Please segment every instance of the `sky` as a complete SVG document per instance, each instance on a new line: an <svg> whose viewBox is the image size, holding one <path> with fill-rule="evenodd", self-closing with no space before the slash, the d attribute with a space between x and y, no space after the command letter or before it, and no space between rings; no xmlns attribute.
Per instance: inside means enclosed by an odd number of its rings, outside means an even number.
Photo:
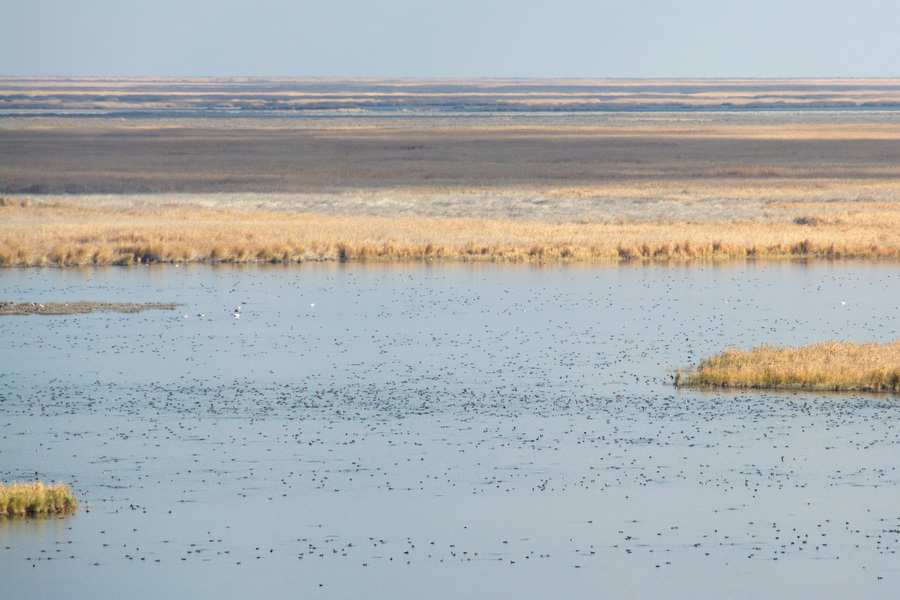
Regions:
<svg viewBox="0 0 900 600"><path fill-rule="evenodd" d="M88 76L429 77L584 77L900 77L900 0L249 0L0 0L0 76Z"/></svg>

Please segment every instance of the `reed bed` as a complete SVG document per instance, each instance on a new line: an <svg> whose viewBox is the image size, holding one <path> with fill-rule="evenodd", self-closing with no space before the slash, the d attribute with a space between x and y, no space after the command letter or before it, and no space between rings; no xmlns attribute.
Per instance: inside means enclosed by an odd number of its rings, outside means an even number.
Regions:
<svg viewBox="0 0 900 600"><path fill-rule="evenodd" d="M888 343L856 343L832 341L795 347L778 347L762 345L745 352L736 348L728 348L704 360L694 369L676 373L675 382L676 386L814 390L821 391L860 391L900 393L900 340Z"/></svg>
<svg viewBox="0 0 900 600"><path fill-rule="evenodd" d="M67 485L60 483L52 485L46 485L41 482L4 484L0 481L0 517L25 517L67 513L72 512L77 508L77 500Z"/></svg>
<svg viewBox="0 0 900 600"><path fill-rule="evenodd" d="M382 260L416 259L525 262L655 260L764 257L900 257L900 203L852 203L844 210L804 207L802 213L786 212L788 219L780 222L666 222L564 223L456 218L333 216L259 211L169 208L113 210L83 206L10 202L0 203L0 266L65 266L164 263L227 263ZM796 209L773 206L772 211Z"/></svg>

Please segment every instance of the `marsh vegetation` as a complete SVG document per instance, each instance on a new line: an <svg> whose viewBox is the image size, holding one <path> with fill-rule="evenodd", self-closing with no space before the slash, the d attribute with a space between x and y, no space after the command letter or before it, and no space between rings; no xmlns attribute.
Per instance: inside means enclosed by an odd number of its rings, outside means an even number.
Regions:
<svg viewBox="0 0 900 600"><path fill-rule="evenodd" d="M832 341L793 347L757 346L746 352L736 348L728 348L703 360L696 368L676 375L676 385L700 387L718 387L815 390L824 391L863 391L900 393L900 340L888 343L857 343Z"/></svg>
<svg viewBox="0 0 900 600"><path fill-rule="evenodd" d="M566 223L460 218L335 216L264 211L244 211L158 206L152 209L117 210L80 205L33 202L25 207L14 204L0 207L0 266L57 266L232 262L237 263L421 259L518 262L655 260L764 257L900 257L900 203L860 203L849 205L769 205L766 211L778 220L709 222L625 221L614 223L570 222Z"/></svg>
<svg viewBox="0 0 900 600"><path fill-rule="evenodd" d="M30 517L72 512L78 507L76 498L67 485L60 483L46 486L43 482L22 483L12 483L6 484L0 481L0 517Z"/></svg>

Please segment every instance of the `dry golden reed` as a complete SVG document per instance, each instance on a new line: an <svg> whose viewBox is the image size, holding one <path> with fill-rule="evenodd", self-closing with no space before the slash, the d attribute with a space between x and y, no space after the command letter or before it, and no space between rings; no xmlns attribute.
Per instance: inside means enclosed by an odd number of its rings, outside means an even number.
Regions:
<svg viewBox="0 0 900 600"><path fill-rule="evenodd" d="M460 218L332 216L260 211L230 211L199 208L158 207L151 209L113 209L57 204L7 202L0 207L0 266L118 265L179 262L229 262L233 263L421 259L535 262L556 261L599 261L766 257L900 257L900 203L853 203L845 210L805 207L802 216L778 222L726 221L582 223L558 223Z"/></svg>
<svg viewBox="0 0 900 600"><path fill-rule="evenodd" d="M778 347L762 345L745 352L736 348L728 348L704 360L694 369L676 373L675 384L681 386L816 390L821 391L863 391L900 393L900 340L888 343L856 343L832 341L795 347Z"/></svg>
<svg viewBox="0 0 900 600"><path fill-rule="evenodd" d="M48 486L41 482L4 484L0 481L0 517L35 516L73 512L77 507L77 501L67 485L60 483Z"/></svg>

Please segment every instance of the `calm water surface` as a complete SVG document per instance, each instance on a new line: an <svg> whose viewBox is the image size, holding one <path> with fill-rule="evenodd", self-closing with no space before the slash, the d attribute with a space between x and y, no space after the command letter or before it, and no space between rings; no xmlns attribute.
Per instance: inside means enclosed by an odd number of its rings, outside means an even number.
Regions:
<svg viewBox="0 0 900 600"><path fill-rule="evenodd" d="M179 311L3 318L0 326L0 479L62 481L72 484L86 509L60 519L0 522L0 579L10 597L210 597L339 598L497 597L894 598L900 588L900 412L892 396L682 391L671 387L672 370L729 345L796 344L833 339L886 341L900 337L900 264L868 262L774 262L713 265L560 267L401 264L1 271L2 298L17 301L177 301Z"/></svg>

